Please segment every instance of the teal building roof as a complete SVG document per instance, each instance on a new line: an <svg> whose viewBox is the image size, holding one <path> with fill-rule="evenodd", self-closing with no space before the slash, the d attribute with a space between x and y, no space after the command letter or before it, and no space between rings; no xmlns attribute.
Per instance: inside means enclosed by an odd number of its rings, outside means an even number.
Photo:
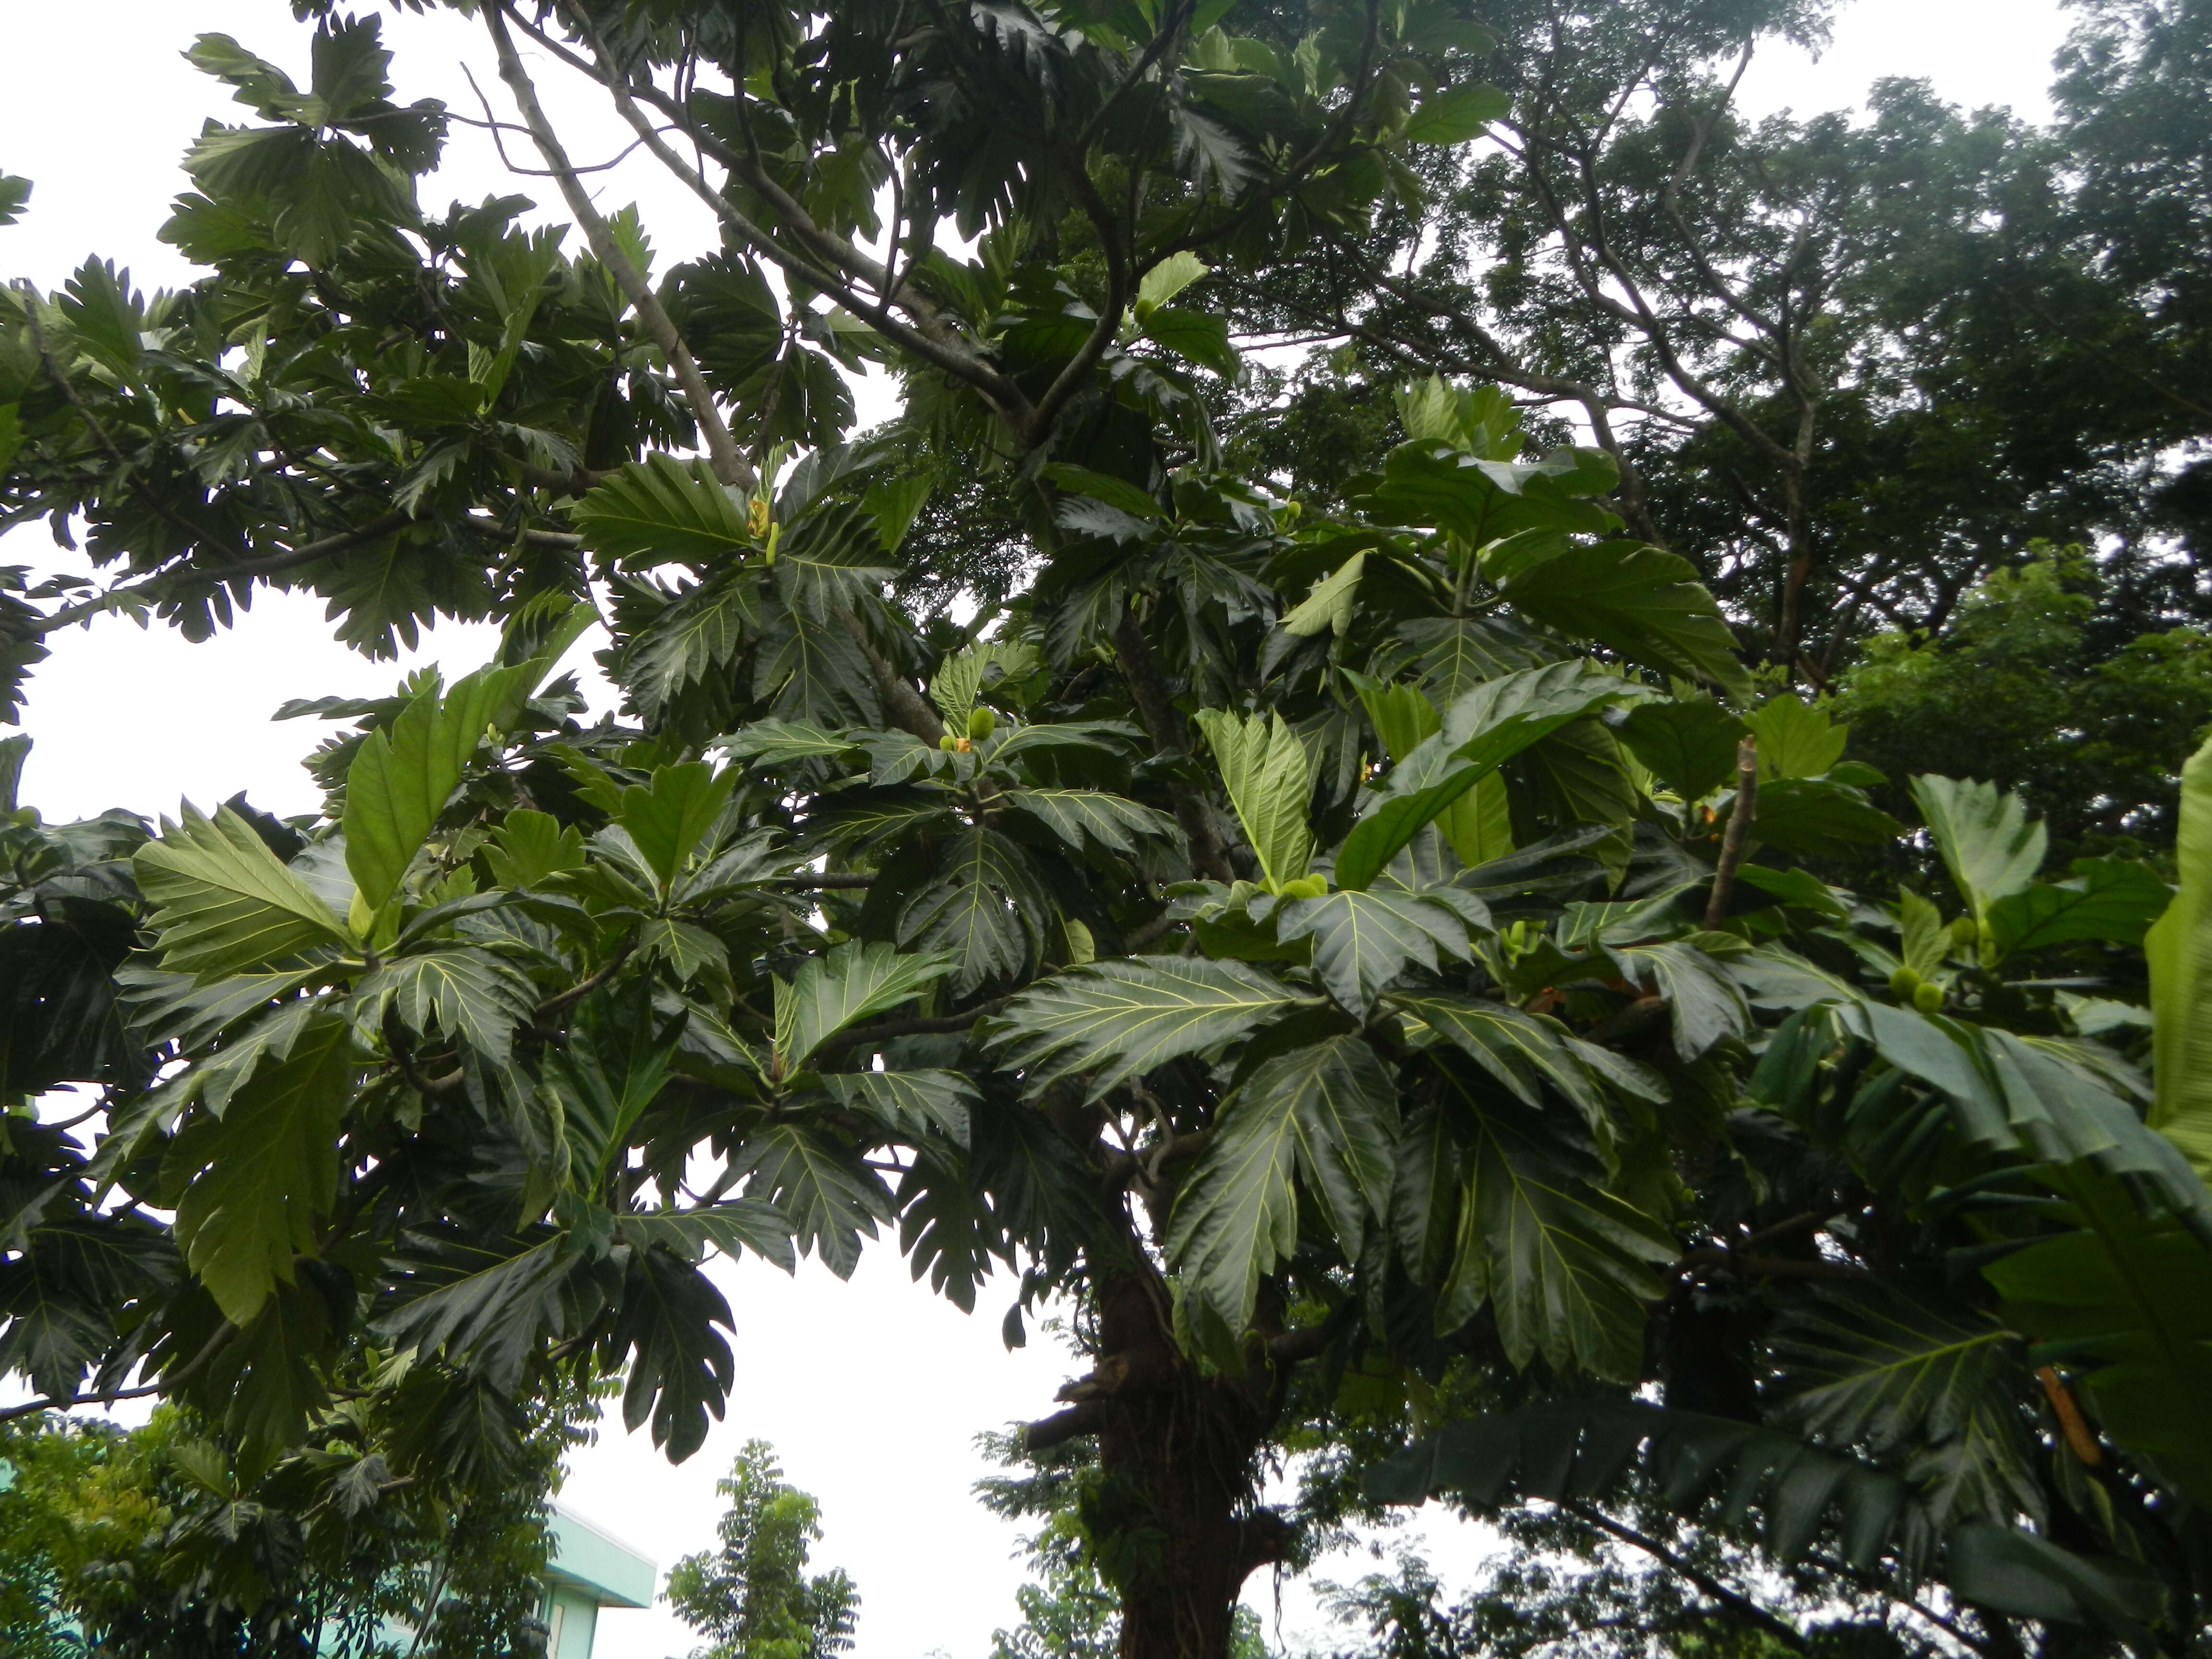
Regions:
<svg viewBox="0 0 2212 1659"><path fill-rule="evenodd" d="M555 1504L550 1528L552 1546L548 1576L556 1583L576 1589L593 1597L598 1606L641 1609L653 1604L657 1584L657 1567L653 1561L603 1528L560 1504Z"/></svg>

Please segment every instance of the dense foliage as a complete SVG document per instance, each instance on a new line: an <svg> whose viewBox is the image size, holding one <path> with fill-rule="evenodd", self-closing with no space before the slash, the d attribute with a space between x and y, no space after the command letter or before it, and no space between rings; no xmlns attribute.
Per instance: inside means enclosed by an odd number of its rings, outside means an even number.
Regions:
<svg viewBox="0 0 2212 1659"><path fill-rule="evenodd" d="M306 87L222 36L193 51L254 118L201 136L168 235L210 274L149 301L106 265L0 303L1 514L82 537L109 578L95 592L24 574L8 602L15 693L55 627L121 609L210 635L257 582L312 587L346 641L385 652L438 613L500 619L497 660L372 700L294 702L336 729L310 761L322 810L279 823L247 805L53 825L9 799L0 976L0 1359L53 1407L157 1391L195 1412L240 1482L338 1480L349 1423L385 1424L392 1479L512 1489L540 1401L619 1376L625 1423L690 1455L735 1375L713 1251L853 1267L890 1230L921 1279L968 1309L1000 1267L1019 1278L1006 1335L1059 1303L1091 1364L1024 1448L1085 1459L1073 1533L1133 1659L1230 1653L1239 1587L1385 1503L1441 1495L1477 1514L1560 1501L1770 1637L1789 1621L1696 1565L1732 1540L1881 1609L1936 1604L1948 1638L1990 1654L2200 1647L2212 1582L2212 1190L2206 1020L2212 759L2180 786L2171 864L2136 860L2169 820L2124 814L2063 871L2023 801L1986 783L1850 757L1807 620L1820 609L1929 623L2000 561L1817 555L1812 322L1833 299L1824 261L1911 235L1884 223L1795 259L1769 182L1851 197L1896 131L1796 133L1820 164L1763 173L1702 109L1712 54L1803 17L1714 8L1672 47L1689 103L1626 116L1642 6L1576 25L1499 8L1507 45L1445 4L697 5L464 0L581 241L519 228L520 198L423 214L445 113L394 103L375 25L319 6ZM1681 145L1645 252L1626 250L1628 380L1567 398L1599 441L1581 447L1491 386L1384 356L1267 427L1236 404L1232 324L1443 211L1518 247L1504 315L1560 276L1596 310L1573 240ZM807 1522L760 1457L732 1476L733 1533L685 1582L716 1643L834 1645L850 1605L798 1576ZM1705 561L1767 667L1755 676L1698 563L1661 545L1659 476L1608 411L1679 393L1704 410L1682 445L1742 443L1771 466L1735 519L1784 556ZM660 271L644 226L595 207L531 79L548 57L597 82L646 152L714 209L722 246ZM1851 694L1867 726L1942 703L1959 655L1900 640L1875 650ZM857 436L837 368L877 360L901 377L901 419ZM1749 236L1740 294L1674 244L1691 214ZM596 623L622 708L592 718L559 663ZM2063 595L2056 565L1984 585L1972 617L1999 636L2013 586ZM1299 1452L1311 1477L1295 1506L1260 1502L1264 1462ZM1905 828L1871 791L1925 825L1910 887L1878 876ZM1361 438L1313 490L1289 464L1348 426ZM788 1583L763 1634L747 1578L764 1550ZM1442 365L1529 383L1510 351ZM2147 799L2182 758L2138 744ZM274 1605L244 1580L221 1587L228 1617Z"/></svg>
<svg viewBox="0 0 2212 1659"><path fill-rule="evenodd" d="M194 1659L237 1654L348 1659L486 1659L543 1653L542 1575L547 1557L546 1515L561 1457L581 1441L587 1403L576 1398L529 1425L520 1455L488 1480L483 1472L408 1463L401 1439L422 1431L369 1406L342 1406L318 1425L307 1444L266 1469L244 1466L186 1410L163 1405L145 1427L125 1431L106 1424L15 1424L0 1432L0 1452L11 1474L0 1497L0 1637L28 1659L96 1654L102 1659ZM469 1459L478 1450L467 1434L445 1436L446 1449Z"/></svg>

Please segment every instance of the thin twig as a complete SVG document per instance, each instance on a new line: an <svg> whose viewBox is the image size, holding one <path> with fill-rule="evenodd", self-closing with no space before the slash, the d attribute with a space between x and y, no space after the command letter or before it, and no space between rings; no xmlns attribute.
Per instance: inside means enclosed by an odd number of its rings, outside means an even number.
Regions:
<svg viewBox="0 0 2212 1659"><path fill-rule="evenodd" d="M820 1044L817 1052L827 1054L862 1043L878 1045L897 1036L948 1033L967 1030L980 1019L996 1014L1013 1000L1012 994L990 1000L966 1011L949 1016L914 1018L885 1021L833 1035Z"/></svg>
<svg viewBox="0 0 2212 1659"><path fill-rule="evenodd" d="M1707 930L1718 930L1726 918L1736 877L1756 811L1757 769L1757 741L1755 734L1747 734L1739 743L1736 792L1724 835L1703 924Z"/></svg>
<svg viewBox="0 0 2212 1659"><path fill-rule="evenodd" d="M580 983L539 1003L534 1010L534 1017L541 1017L558 1012L581 1000L608 981L623 964L636 948L636 938L628 939L607 963Z"/></svg>
<svg viewBox="0 0 2212 1659"><path fill-rule="evenodd" d="M1812 1648L1799 1632L1748 1596L1728 1586L1657 1540L1613 1519L1592 1505L1579 1500L1567 1499L1559 1506L1588 1523L1648 1554L1684 1578L1723 1607L1753 1623L1794 1652L1809 1655Z"/></svg>
<svg viewBox="0 0 2212 1659"><path fill-rule="evenodd" d="M138 1399L170 1390L204 1368L238 1331L236 1326L224 1320L193 1358L151 1383L133 1389L86 1395L46 1396L0 1411L0 1423L52 1409L68 1410L90 1404L110 1406L123 1401Z"/></svg>

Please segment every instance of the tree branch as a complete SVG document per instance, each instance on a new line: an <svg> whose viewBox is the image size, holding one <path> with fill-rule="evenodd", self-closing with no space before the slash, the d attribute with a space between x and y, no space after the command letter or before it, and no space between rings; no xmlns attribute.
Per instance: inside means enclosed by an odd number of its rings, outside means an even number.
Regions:
<svg viewBox="0 0 2212 1659"><path fill-rule="evenodd" d="M616 240L610 225L596 209L545 114L507 28L506 0L500 0L483 12L499 58L501 76L507 84L536 145L557 179L561 191L597 259L607 269L637 313L641 325L664 354L690 406L716 477L726 486L750 489L758 481L737 446L684 339L645 278Z"/></svg>
<svg viewBox="0 0 2212 1659"><path fill-rule="evenodd" d="M948 1016L921 1017L891 1020L837 1033L823 1041L817 1052L829 1054L863 1043L876 1046L902 1036L950 1033L970 1029L978 1020L997 1013L1012 1000L1012 994L984 1002L967 1011Z"/></svg>
<svg viewBox="0 0 2212 1659"><path fill-rule="evenodd" d="M1084 1401L1048 1418L1025 1425L1022 1435L1024 1451L1032 1455L1084 1436L1096 1433L1104 1426L1108 1413L1104 1400Z"/></svg>
<svg viewBox="0 0 2212 1659"><path fill-rule="evenodd" d="M135 582L119 586L96 598L64 609L42 621L37 631L41 636L96 616L152 592L162 581L184 575L214 583L269 574L295 568L381 539L415 521L407 513L394 510L354 528L274 555L210 570L202 569L180 562L173 562Z"/></svg>
<svg viewBox="0 0 2212 1659"><path fill-rule="evenodd" d="M1747 734L1739 743L1736 792L1727 825L1703 923L1708 931L1719 929L1725 919L1756 810L1758 743L1754 734Z"/></svg>
<svg viewBox="0 0 2212 1659"><path fill-rule="evenodd" d="M1594 1527L1645 1553L1697 1587L1705 1595L1757 1626L1795 1653L1811 1655L1814 1648L1794 1627L1751 1599L1714 1577L1659 1540L1613 1519L1586 1502L1571 1498L1562 1501L1561 1507Z"/></svg>
<svg viewBox="0 0 2212 1659"><path fill-rule="evenodd" d="M981 391L1011 416L1028 408L1019 386L950 335L935 307L917 294L898 301L901 308L916 316L921 326L908 326L891 310L890 275L884 265L846 240L820 228L796 200L751 159L697 127L675 101L650 83L638 84L616 65L596 34L588 33L597 65L577 59L519 17L516 21L579 70L605 87L645 147L750 246L800 281L830 295L902 347ZM641 97L670 117L702 154L712 155L772 205L817 259L800 259L729 203L697 167L676 154L636 105ZM837 273L842 270L868 283L883 299L872 301Z"/></svg>
<svg viewBox="0 0 2212 1659"><path fill-rule="evenodd" d="M0 1422L7 1422L47 1410L68 1410L87 1405L112 1406L115 1402L146 1397L168 1391L206 1366L237 1332L237 1328L227 1320L222 1322L198 1352L189 1361L152 1382L136 1388L96 1394L46 1396L0 1410Z"/></svg>

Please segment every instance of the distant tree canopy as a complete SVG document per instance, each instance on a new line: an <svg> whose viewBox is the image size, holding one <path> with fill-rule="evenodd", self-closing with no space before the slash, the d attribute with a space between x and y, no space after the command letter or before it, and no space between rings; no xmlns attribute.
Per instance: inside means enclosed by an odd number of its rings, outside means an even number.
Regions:
<svg viewBox="0 0 2212 1659"><path fill-rule="evenodd" d="M2126 242L2075 192L2092 159L2185 198L2186 155L2097 125L2121 106L2167 135L2185 103L2141 88L2202 71L2192 9L2086 11L2062 130L2038 136L1887 88L1873 122L1737 123L1727 92L1759 42L1818 27L1816 6L1095 0L808 5L458 0L507 96L501 137L566 204L567 224L526 230L524 197L425 210L448 112L398 102L376 21L314 3L305 81L219 35L191 54L247 112L201 134L167 236L206 274L148 300L107 264L0 301L0 519L81 540L100 580L16 572L3 607L11 708L54 629L117 611L209 641L262 585L315 592L341 640L387 655L441 615L496 619L492 662L281 712L324 720L318 811L281 822L246 802L50 824L21 795L26 739L0 745L0 1364L37 1391L7 1418L155 1394L191 1413L238 1502L301 1535L514 1492L557 1404L607 1384L672 1457L700 1449L740 1364L714 1253L853 1268L886 1233L939 1295L1003 1297L1008 1342L1050 1308L1090 1367L1021 1437L1024 1456L1083 1470L1035 1632L1092 1639L1099 1587L1126 1659L1229 1659L1242 1586L1403 1502L1524 1519L1547 1504L1669 1576L1569 1585L1565 1605L1810 1652L1804 1607L1845 1608L1844 1645L2013 1656L2203 1651L2212 1564L2212 752L2194 746L2190 362L2185 229ZM842 1640L850 1587L803 1574L809 1507L757 1452L732 1478L732 1531L684 1580L714 1643L795 1655ZM714 249L672 259L633 212L605 210L538 94L550 73L580 75L720 227ZM226 1628L289 1613L275 1578L195 1587ZM898 418L857 434L842 370L875 362L898 379ZM1977 688L2074 676L2058 737ZM595 628L619 707L593 714L560 663ZM1303 369L1248 373L1247 349L1288 336L1315 349ZM1922 757L1978 729L1996 746L1947 772ZM893 1388L872 1439L905 1431Z"/></svg>
<svg viewBox="0 0 2212 1659"><path fill-rule="evenodd" d="M767 1442L748 1441L716 1489L731 1501L717 1528L720 1548L685 1556L671 1569L665 1594L674 1612L708 1641L695 1659L827 1659L852 1648L860 1602L858 1589L842 1570L808 1576L811 1546L823 1536L817 1500L787 1483Z"/></svg>
<svg viewBox="0 0 2212 1659"><path fill-rule="evenodd" d="M535 1415L515 1456L490 1478L469 1465L487 1449L473 1437L445 1433L446 1473L395 1475L409 1449L395 1441L421 1425L399 1426L378 1407L337 1412L314 1427L307 1450L269 1469L241 1465L210 1428L177 1406L159 1407L147 1426L126 1431L106 1424L17 1422L0 1430L0 1453L12 1474L0 1500L0 1635L23 1659L210 1659L228 1655L368 1659L499 1659L543 1653L547 1632L541 1619L550 1499L562 1456L580 1442L589 1403L573 1397L556 1411Z"/></svg>

